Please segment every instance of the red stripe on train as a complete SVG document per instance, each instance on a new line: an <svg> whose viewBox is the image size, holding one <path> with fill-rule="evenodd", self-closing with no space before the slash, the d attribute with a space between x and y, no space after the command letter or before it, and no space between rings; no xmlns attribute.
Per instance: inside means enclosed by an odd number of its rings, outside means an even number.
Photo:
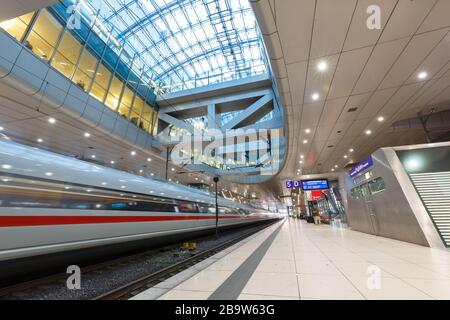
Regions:
<svg viewBox="0 0 450 320"><path fill-rule="evenodd" d="M98 224L121 223L144 222L178 221L195 220L208 220L215 219L215 216L0 216L0 227L16 227L39 226L62 225L87 224ZM235 219L242 218L241 216L221 216L220 219Z"/></svg>

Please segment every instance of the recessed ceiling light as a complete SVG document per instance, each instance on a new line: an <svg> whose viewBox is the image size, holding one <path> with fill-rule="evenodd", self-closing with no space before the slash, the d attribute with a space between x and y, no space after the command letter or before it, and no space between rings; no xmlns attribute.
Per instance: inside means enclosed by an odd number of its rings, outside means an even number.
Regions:
<svg viewBox="0 0 450 320"><path fill-rule="evenodd" d="M110 161L111 164L115 164L115 161Z"/></svg>
<svg viewBox="0 0 450 320"><path fill-rule="evenodd" d="M312 100L316 101L319 100L320 96L318 93L315 93L311 95L312 99Z"/></svg>
<svg viewBox="0 0 450 320"><path fill-rule="evenodd" d="M131 151L131 155L134 156L136 155L136 151Z"/></svg>
<svg viewBox="0 0 450 320"><path fill-rule="evenodd" d="M428 74L427 72L420 72L417 76L418 79L422 80L426 78L427 78Z"/></svg>
<svg viewBox="0 0 450 320"><path fill-rule="evenodd" d="M171 171L174 172L175 170L175 168L171 168Z"/></svg>
<svg viewBox="0 0 450 320"><path fill-rule="evenodd" d="M365 135L371 135L372 133L372 131L371 130L367 130L365 133L367 134Z"/></svg>
<svg viewBox="0 0 450 320"><path fill-rule="evenodd" d="M302 158L300 159L304 159L304 155L299 156Z"/></svg>
<svg viewBox="0 0 450 320"><path fill-rule="evenodd" d="M382 122L386 119L382 116L381 116L380 117L379 116L377 120L379 121L377 122Z"/></svg>
<svg viewBox="0 0 450 320"><path fill-rule="evenodd" d="M55 124L56 123L56 119L52 117L50 117L49 119L48 117L48 122L51 124Z"/></svg>
<svg viewBox="0 0 450 320"><path fill-rule="evenodd" d="M334 168L330 170L333 172L336 170Z"/></svg>
<svg viewBox="0 0 450 320"><path fill-rule="evenodd" d="M103 185L107 185L107 183L105 182L100 183Z"/></svg>
<svg viewBox="0 0 450 320"><path fill-rule="evenodd" d="M88 132L85 132L84 135L85 138L88 138L92 135Z"/></svg>
<svg viewBox="0 0 450 320"><path fill-rule="evenodd" d="M150 162L153 160L150 158L148 158L147 161Z"/></svg>
<svg viewBox="0 0 450 320"><path fill-rule="evenodd" d="M45 175L48 176L53 176L53 173L51 172L46 172Z"/></svg>
<svg viewBox="0 0 450 320"><path fill-rule="evenodd" d="M320 61L317 65L317 69L322 72L327 70L328 68L328 63L325 61Z"/></svg>
<svg viewBox="0 0 450 320"><path fill-rule="evenodd" d="M347 159L349 157L346 155L344 155L344 158Z"/></svg>
<svg viewBox="0 0 450 320"><path fill-rule="evenodd" d="M353 152L354 152L354 149L352 148L348 151Z"/></svg>
<svg viewBox="0 0 450 320"><path fill-rule="evenodd" d="M141 169L138 171L141 173L143 173L143 170Z"/></svg>
<svg viewBox="0 0 450 320"><path fill-rule="evenodd" d="M303 144L307 144L308 142L308 140L303 140Z"/></svg>
<svg viewBox="0 0 450 320"><path fill-rule="evenodd" d="M152 176L154 176L154 173L149 174Z"/></svg>
<svg viewBox="0 0 450 320"><path fill-rule="evenodd" d="M5 128L0 126L0 131L3 131L4 129Z"/></svg>
<svg viewBox="0 0 450 320"><path fill-rule="evenodd" d="M94 159L96 158L96 155L91 155L91 158Z"/></svg>
<svg viewBox="0 0 450 320"><path fill-rule="evenodd" d="M1 169L5 169L8 170L12 168L12 166L8 164L5 164L1 166L3 168Z"/></svg>
<svg viewBox="0 0 450 320"><path fill-rule="evenodd" d="M306 133L308 134L312 131L310 129L306 129L305 132Z"/></svg>
<svg viewBox="0 0 450 320"><path fill-rule="evenodd" d="M338 168L340 166L336 165L335 164L335 168Z"/></svg>
<svg viewBox="0 0 450 320"><path fill-rule="evenodd" d="M42 143L43 141L43 139L39 138L37 140L38 143Z"/></svg>

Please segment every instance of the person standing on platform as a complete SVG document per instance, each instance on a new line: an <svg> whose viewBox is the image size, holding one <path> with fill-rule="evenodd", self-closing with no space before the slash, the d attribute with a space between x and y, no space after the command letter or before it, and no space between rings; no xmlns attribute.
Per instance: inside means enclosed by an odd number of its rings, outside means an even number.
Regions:
<svg viewBox="0 0 450 320"><path fill-rule="evenodd" d="M316 209L313 210L313 214L314 224L316 225L320 225L321 223L321 219L319 211Z"/></svg>

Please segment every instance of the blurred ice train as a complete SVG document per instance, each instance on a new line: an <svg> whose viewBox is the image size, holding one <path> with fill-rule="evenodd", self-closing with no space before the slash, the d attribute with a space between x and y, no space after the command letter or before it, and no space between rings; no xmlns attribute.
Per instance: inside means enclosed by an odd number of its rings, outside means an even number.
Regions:
<svg viewBox="0 0 450 320"><path fill-rule="evenodd" d="M215 227L215 199L211 194L183 186L154 180L34 148L14 143L5 139L0 139L0 273L2 263L38 256L52 256L56 253L72 252L90 248L93 253L100 253L108 246L114 245L116 249L127 248L145 239L147 243L161 243L213 231ZM257 222L273 220L274 215L219 197L219 227L235 227ZM9 267L15 267L15 263L9 263Z"/></svg>

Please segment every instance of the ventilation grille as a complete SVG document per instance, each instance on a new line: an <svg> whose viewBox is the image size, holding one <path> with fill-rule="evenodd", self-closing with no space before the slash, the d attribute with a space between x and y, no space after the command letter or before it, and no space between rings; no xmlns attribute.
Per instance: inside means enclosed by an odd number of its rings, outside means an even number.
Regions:
<svg viewBox="0 0 450 320"><path fill-rule="evenodd" d="M435 173L431 173L411 174L411 178L425 206L436 226L447 247L450 247L450 172L437 172Z"/></svg>

